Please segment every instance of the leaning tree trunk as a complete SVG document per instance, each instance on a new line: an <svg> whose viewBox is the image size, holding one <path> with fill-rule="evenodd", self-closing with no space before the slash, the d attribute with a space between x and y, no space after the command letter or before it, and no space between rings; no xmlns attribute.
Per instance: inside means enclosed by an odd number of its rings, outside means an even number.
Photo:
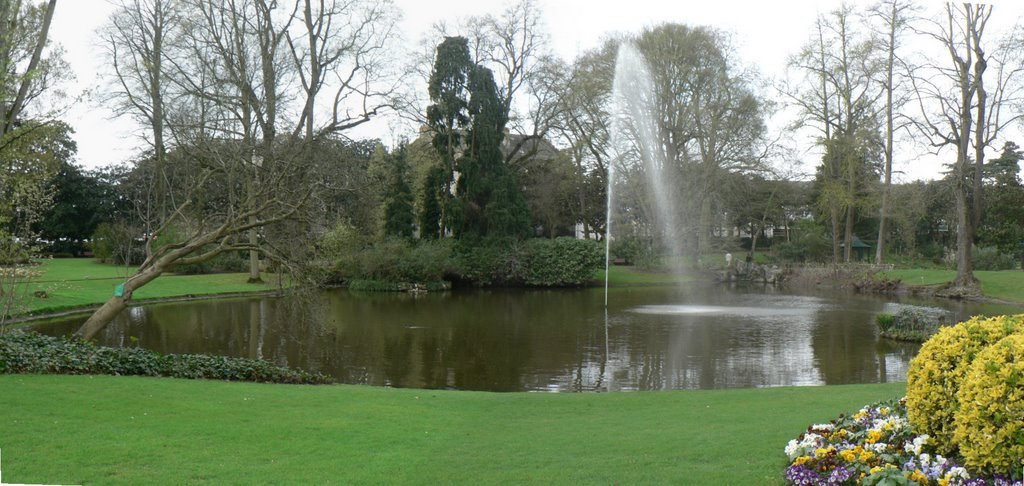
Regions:
<svg viewBox="0 0 1024 486"><path fill-rule="evenodd" d="M165 271L163 267L153 266L131 277L125 281L122 296L113 296L88 318L86 322L74 333L74 337L85 340L90 340L129 305L131 301L133 292L161 275Z"/></svg>

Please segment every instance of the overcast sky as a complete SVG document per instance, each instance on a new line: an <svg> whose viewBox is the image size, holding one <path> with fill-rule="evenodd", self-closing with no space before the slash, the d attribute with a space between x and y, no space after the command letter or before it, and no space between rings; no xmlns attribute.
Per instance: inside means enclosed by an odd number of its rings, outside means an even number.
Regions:
<svg viewBox="0 0 1024 486"><path fill-rule="evenodd" d="M644 27L670 22L712 26L731 33L743 62L754 65L768 78L783 76L787 58L808 40L815 17L838 6L839 0L818 1L808 0L779 1L755 0L683 1L679 0L539 0L552 46L556 53L567 60L588 49L597 46L603 37L615 32L636 32ZM77 77L72 93L97 88L99 55L95 31L114 9L107 0L59 0L50 37L65 48L68 60ZM78 161L88 168L124 161L142 146L132 124L125 120L116 120L108 110L92 101L76 105L65 118L75 129L79 150ZM438 20L500 12L508 2L501 0L394 0L404 16L401 26L406 45L414 45L428 28ZM935 177L942 168L934 157L911 160L916 154L907 154L895 167L905 173L897 178L904 180ZM993 23L1002 30L1024 15L1024 0L1005 0L990 2L995 5ZM387 124L382 121L364 130L359 134L368 137L389 136ZM939 11L942 1L926 0L921 2L928 11ZM807 164L813 167L815 155L807 155ZM799 143L809 148L811 139ZM871 2L855 1L847 3L866 4Z"/></svg>

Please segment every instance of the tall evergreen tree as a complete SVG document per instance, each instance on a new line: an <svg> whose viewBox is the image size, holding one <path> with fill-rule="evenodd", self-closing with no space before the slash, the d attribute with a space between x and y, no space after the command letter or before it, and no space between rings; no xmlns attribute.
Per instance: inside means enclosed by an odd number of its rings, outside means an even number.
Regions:
<svg viewBox="0 0 1024 486"><path fill-rule="evenodd" d="M433 133L432 144L441 156L443 178L440 190L435 192L439 198L437 203L440 210L438 232L439 237L444 236L448 228L458 226L457 217L453 212L450 204L456 163L463 141L463 137L470 121L468 110L468 76L474 65L470 57L467 38L462 37L447 37L437 46L435 61L429 81L428 90L432 103L427 109L427 123Z"/></svg>
<svg viewBox="0 0 1024 486"><path fill-rule="evenodd" d="M433 145L442 156L444 180L439 188L427 183L426 198L431 193L439 195L441 230L451 229L457 237L482 237L486 236L521 237L528 235L530 228L529 210L515 177L505 162L501 148L507 121L507 110L490 70L469 61L467 44L464 38L448 37L438 47L434 71L431 76L430 91L434 103L428 109L428 123L434 131ZM424 228L433 229L433 216L424 221L429 201L424 200L421 222ZM456 180L455 170L458 174L454 200L449 199L451 181Z"/></svg>
<svg viewBox="0 0 1024 486"><path fill-rule="evenodd" d="M407 181L408 166L406 158L406 148L404 144L390 157L390 170L388 175L387 192L384 210L384 235L408 238L412 237L414 224L413 197L412 191Z"/></svg>
<svg viewBox="0 0 1024 486"><path fill-rule="evenodd" d="M442 217L441 200L441 192L444 188L446 176L444 171L439 165L428 170L420 195L420 211L418 215L418 224L420 231L420 239L438 239L441 235L441 221Z"/></svg>
<svg viewBox="0 0 1024 486"><path fill-rule="evenodd" d="M1024 157L1019 147L1013 142L1006 142L1000 156L987 162L984 166L986 192L984 202L984 212L978 232L978 238L981 243L997 247L1001 252L1016 255L1021 259L1021 268L1024 269L1024 202L1024 186L1019 176L1020 167L1019 163Z"/></svg>
<svg viewBox="0 0 1024 486"><path fill-rule="evenodd" d="M490 69L478 66L471 72L469 87L471 95L469 105L471 121L469 150L459 161L458 167L462 175L456 192L463 209L463 221L459 235L515 237L525 236L529 231L529 213L514 175L505 164L501 149L507 117Z"/></svg>

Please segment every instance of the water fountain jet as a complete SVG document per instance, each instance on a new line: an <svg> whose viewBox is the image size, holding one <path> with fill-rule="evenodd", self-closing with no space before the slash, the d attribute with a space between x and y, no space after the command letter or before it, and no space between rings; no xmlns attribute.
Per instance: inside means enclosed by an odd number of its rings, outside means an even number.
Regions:
<svg viewBox="0 0 1024 486"><path fill-rule="evenodd" d="M606 244L605 307L608 307L608 297L613 198L615 181L615 166L630 150L626 148L631 146L638 154L646 175L648 189L653 197L654 219L660 231L655 231L672 257L682 255L682 245L677 235L681 223L677 217L677 206L672 189L673 178L669 168L669 161L656 124L658 117L657 96L649 67L641 52L631 42L624 42L618 47L613 84L613 97L615 109L612 120L612 146L620 153L608 165L607 173ZM677 262L672 265L674 271L681 273L681 266Z"/></svg>

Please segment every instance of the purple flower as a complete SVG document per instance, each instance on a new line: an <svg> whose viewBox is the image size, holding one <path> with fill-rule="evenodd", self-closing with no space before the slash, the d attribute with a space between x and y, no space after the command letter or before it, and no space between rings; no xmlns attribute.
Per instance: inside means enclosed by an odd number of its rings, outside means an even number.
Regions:
<svg viewBox="0 0 1024 486"><path fill-rule="evenodd" d="M844 466L839 466L832 471L825 484L830 485L840 485L852 478L856 472L852 469Z"/></svg>
<svg viewBox="0 0 1024 486"><path fill-rule="evenodd" d="M803 464L789 467L786 472L786 478L789 483L795 485L804 485L811 486L820 484L821 478L812 470Z"/></svg>
<svg viewBox="0 0 1024 486"><path fill-rule="evenodd" d="M1021 486L1022 482L1020 481L1012 481L1011 479L997 473L992 479L992 486Z"/></svg>

